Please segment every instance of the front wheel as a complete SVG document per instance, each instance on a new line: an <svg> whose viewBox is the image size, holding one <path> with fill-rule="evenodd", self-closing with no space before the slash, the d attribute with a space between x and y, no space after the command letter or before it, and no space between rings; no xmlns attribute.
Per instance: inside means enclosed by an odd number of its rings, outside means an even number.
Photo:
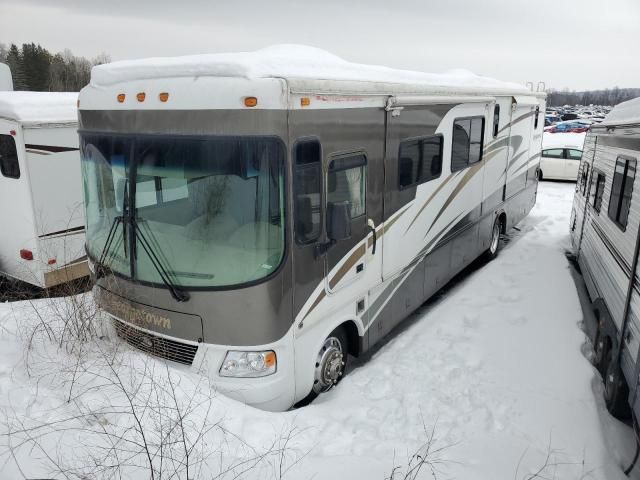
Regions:
<svg viewBox="0 0 640 480"><path fill-rule="evenodd" d="M314 380L312 389L306 398L296 405L301 406L307 405L321 394L328 391L340 382L344 374L346 367L348 354L347 341L347 336L343 327L338 327L330 333L323 343L317 355L314 370Z"/></svg>

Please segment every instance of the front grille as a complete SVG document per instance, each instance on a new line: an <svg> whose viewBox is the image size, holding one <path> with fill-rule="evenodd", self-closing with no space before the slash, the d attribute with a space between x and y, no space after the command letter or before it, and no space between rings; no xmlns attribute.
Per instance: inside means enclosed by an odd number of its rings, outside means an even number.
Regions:
<svg viewBox="0 0 640 480"><path fill-rule="evenodd" d="M199 347L150 334L127 325L120 321L113 319L115 329L118 336L137 349L155 356L183 364L187 365L191 365Z"/></svg>

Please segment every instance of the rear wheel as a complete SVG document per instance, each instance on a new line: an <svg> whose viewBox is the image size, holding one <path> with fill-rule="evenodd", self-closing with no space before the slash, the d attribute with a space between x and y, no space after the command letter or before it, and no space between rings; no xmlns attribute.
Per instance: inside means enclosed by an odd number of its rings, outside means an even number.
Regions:
<svg viewBox="0 0 640 480"><path fill-rule="evenodd" d="M500 236L503 230L503 216L497 216L494 222L492 229L490 242L489 247L485 252L485 256L488 260L492 260L497 256L500 246Z"/></svg>
<svg viewBox="0 0 640 480"><path fill-rule="evenodd" d="M620 367L619 363L610 349L608 356L607 369L604 378L604 397L607 408L610 413L617 418L621 419L625 419L629 418L631 412L628 402L629 390L625 379Z"/></svg>

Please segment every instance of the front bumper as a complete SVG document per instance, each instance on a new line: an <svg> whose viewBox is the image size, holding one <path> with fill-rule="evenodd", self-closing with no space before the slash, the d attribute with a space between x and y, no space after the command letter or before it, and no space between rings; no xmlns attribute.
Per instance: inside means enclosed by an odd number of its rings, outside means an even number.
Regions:
<svg viewBox="0 0 640 480"><path fill-rule="evenodd" d="M113 319L118 336L137 349L175 363L180 366L207 376L217 391L231 398L264 410L273 411L284 411L291 407L294 402L295 390L295 382L293 338L290 330L282 339L270 344L257 346L230 346L199 343L167 336L134 325L108 314ZM277 369L275 373L264 377L250 378L241 378L221 377L219 372L228 350L249 351L274 350L277 357ZM185 360L186 351L196 352Z"/></svg>

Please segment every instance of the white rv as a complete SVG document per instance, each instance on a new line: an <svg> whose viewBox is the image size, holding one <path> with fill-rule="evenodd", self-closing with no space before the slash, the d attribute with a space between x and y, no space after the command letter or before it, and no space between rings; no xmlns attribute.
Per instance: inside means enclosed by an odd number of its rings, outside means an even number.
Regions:
<svg viewBox="0 0 640 480"><path fill-rule="evenodd" d="M12 77L10 69L7 64L0 63L0 91L13 91L13 84Z"/></svg>
<svg viewBox="0 0 640 480"><path fill-rule="evenodd" d="M640 180L636 174L640 155L640 98L617 105L601 124L593 125L587 136L575 193L570 227L573 246L598 320L598 328L594 343L595 354L594 363L604 377L606 405L614 415L623 416L629 414L629 404L637 414L640 402L637 394L638 390L640 331L640 291L638 261L640 242Z"/></svg>
<svg viewBox="0 0 640 480"><path fill-rule="evenodd" d="M546 95L519 86L460 72L437 75L352 64L317 49L302 47L274 47L257 52L119 62L93 68L91 84L81 91L79 109L82 163L86 196L87 250L97 278L96 300L112 316L117 333L136 348L207 373L222 392L264 409L280 410L328 391L343 375L348 354L359 355L383 339L387 333L479 255L496 256L501 234L522 219L535 204Z"/></svg>
<svg viewBox="0 0 640 480"><path fill-rule="evenodd" d="M0 274L41 287L46 288L87 275L88 271L84 249L84 218L77 130L77 93L15 92L0 92Z"/></svg>

